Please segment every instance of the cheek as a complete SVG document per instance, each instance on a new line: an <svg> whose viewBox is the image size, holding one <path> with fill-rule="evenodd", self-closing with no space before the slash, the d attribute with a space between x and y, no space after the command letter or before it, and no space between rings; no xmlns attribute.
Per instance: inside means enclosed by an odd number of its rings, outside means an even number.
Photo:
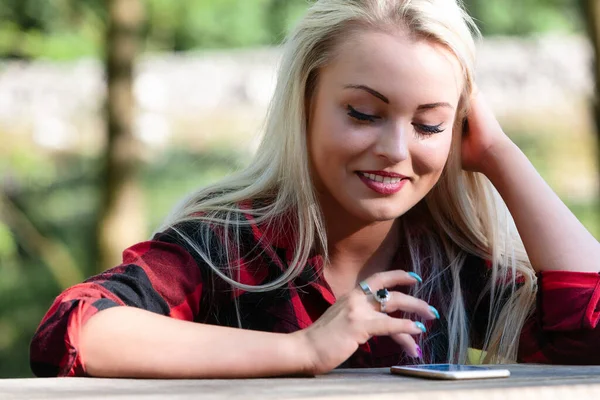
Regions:
<svg viewBox="0 0 600 400"><path fill-rule="evenodd" d="M445 134L445 132L438 137L426 139L416 139L411 149L411 152L414 172L418 175L432 175L439 176L443 170L449 155L452 137L451 133Z"/></svg>
<svg viewBox="0 0 600 400"><path fill-rule="evenodd" d="M352 127L348 123L346 114L342 111L325 107L321 107L316 113L314 118L311 122L311 127L309 135L309 143L312 161L318 172L333 171L333 167L337 167L337 169L345 164L363 148L368 145L365 135Z"/></svg>
<svg viewBox="0 0 600 400"><path fill-rule="evenodd" d="M343 141L341 137L342 129L339 119L334 116L333 112L325 107L317 108L313 117L310 122L310 127L308 135L310 158L312 165L315 182L321 187L324 181L329 181L333 164L342 157L344 150L340 145Z"/></svg>

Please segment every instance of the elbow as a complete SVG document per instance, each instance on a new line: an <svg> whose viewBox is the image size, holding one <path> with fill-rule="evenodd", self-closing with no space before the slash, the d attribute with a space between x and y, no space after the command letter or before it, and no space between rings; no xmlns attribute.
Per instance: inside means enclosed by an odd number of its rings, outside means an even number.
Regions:
<svg viewBox="0 0 600 400"><path fill-rule="evenodd" d="M77 301L60 304L58 311L53 313L49 312L43 320L34 335L30 343L29 355L30 367L33 374L38 377L81 376L85 375L84 371L81 365L79 354L71 339L73 335L77 336L77 332L71 332L78 327L74 326L69 329L69 321L73 315L72 311L77 307Z"/></svg>
<svg viewBox="0 0 600 400"><path fill-rule="evenodd" d="M54 377L61 376L60 364L60 360L64 358L65 352L50 346L46 337L43 336L38 330L30 342L29 357L31 372L37 377Z"/></svg>

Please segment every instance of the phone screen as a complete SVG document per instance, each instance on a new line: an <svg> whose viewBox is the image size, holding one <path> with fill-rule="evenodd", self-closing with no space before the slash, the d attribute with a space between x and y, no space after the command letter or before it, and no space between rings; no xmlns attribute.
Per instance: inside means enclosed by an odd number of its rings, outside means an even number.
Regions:
<svg viewBox="0 0 600 400"><path fill-rule="evenodd" d="M424 364L422 365L393 366L390 369L392 373L402 375L407 375L425 378L440 379L469 379L498 378L510 376L510 371L506 369L498 369L481 366L452 364Z"/></svg>
<svg viewBox="0 0 600 400"><path fill-rule="evenodd" d="M411 365L406 367L417 369L434 371L451 372L474 371L489 370L490 368L483 367L479 366L466 365L452 364L431 364L429 365Z"/></svg>

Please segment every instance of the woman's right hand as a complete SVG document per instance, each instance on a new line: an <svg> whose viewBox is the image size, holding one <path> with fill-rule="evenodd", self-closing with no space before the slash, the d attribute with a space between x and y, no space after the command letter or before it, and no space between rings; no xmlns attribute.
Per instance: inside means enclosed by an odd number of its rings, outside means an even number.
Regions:
<svg viewBox="0 0 600 400"><path fill-rule="evenodd" d="M424 332L415 321L392 317L380 311L380 305L374 296L365 294L359 286L351 292L337 300L320 318L307 328L295 333L301 338L309 358L309 373L314 375L328 372L335 368L351 356L359 346L374 336L390 336L403 347L410 356L417 357L419 352L413 336ZM424 301L402 293L389 291L391 296L386 305L386 312L404 311L417 314L426 319L434 319L438 317L430 306ZM380 289L414 284L419 281L402 269L377 273L365 280L374 294Z"/></svg>

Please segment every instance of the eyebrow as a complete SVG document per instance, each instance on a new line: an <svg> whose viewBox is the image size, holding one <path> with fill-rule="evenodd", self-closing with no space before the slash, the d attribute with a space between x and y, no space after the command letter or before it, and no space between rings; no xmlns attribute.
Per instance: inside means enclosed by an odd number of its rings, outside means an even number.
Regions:
<svg viewBox="0 0 600 400"><path fill-rule="evenodd" d="M445 102L437 102L435 103L423 104L418 106L417 109L418 111L425 110L433 109L439 107L444 107L452 109L454 109L449 103Z"/></svg>
<svg viewBox="0 0 600 400"><path fill-rule="evenodd" d="M381 100L387 104L391 104L388 98L379 92L365 85L347 85L343 87L346 89L356 89L365 91L377 98ZM448 102L438 102L434 103L422 104L417 107L417 111L422 111L436 108L440 107L444 107L454 109Z"/></svg>
<svg viewBox="0 0 600 400"><path fill-rule="evenodd" d="M363 85L347 85L343 88L350 89L356 89L363 90L367 92L381 100L387 104L391 103L390 102L388 98L382 94L375 90L367 86Z"/></svg>

